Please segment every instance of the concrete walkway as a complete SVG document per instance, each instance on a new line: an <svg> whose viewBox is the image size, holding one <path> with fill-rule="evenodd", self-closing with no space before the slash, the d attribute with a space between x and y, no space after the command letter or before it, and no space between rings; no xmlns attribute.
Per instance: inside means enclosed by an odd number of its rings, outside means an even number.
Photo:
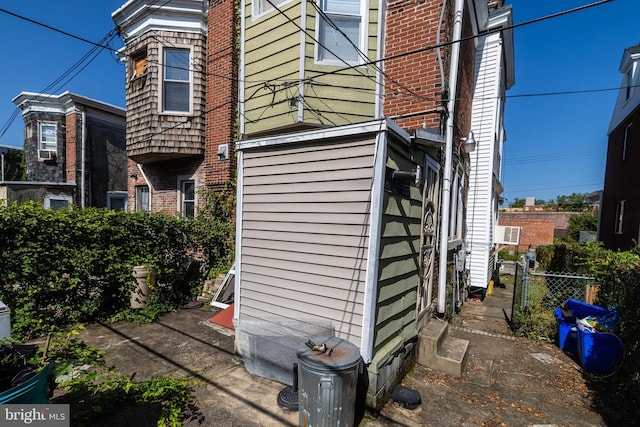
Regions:
<svg viewBox="0 0 640 427"><path fill-rule="evenodd" d="M390 400L378 414L367 414L360 425L369 427L388 426L529 426L537 425L584 426L605 425L599 415L591 410L589 393L577 364L553 345L510 336L502 310L511 308L511 288L497 289L483 301L468 301L456 318L450 334L470 341L470 353L466 370L461 378L448 376L417 365L407 375L403 384L420 392L423 404L411 411ZM238 356L234 355L232 331L212 324L208 319L220 310L205 303L201 308L183 309L165 316L158 322L146 325L135 325L127 323L91 325L80 336L89 344L106 351L107 364L116 366L118 371L139 380L157 375L181 377L188 374L198 382L194 393L196 406L185 426L298 426L298 413L284 411L277 404L277 395L286 385L249 375ZM127 425L143 425L142 420L129 419Z"/></svg>

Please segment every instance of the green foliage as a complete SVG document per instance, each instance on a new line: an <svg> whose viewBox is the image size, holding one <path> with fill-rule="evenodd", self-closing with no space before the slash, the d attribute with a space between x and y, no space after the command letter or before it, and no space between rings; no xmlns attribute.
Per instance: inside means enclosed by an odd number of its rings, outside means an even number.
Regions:
<svg viewBox="0 0 640 427"><path fill-rule="evenodd" d="M513 202L509 204L510 209L511 208L523 208L526 202L526 198L515 198ZM543 205L547 203L543 200L539 199L535 199L535 200L534 204L538 206Z"/></svg>
<svg viewBox="0 0 640 427"><path fill-rule="evenodd" d="M519 328L519 332L525 336L532 339L540 339L552 341L555 335L556 326L554 312L547 307L546 300L548 297L548 292L545 284L534 280L530 284L528 299L528 305L525 312L516 311L517 321Z"/></svg>
<svg viewBox="0 0 640 427"><path fill-rule="evenodd" d="M24 150L16 149L9 149L4 155L4 181L22 181L26 180Z"/></svg>
<svg viewBox="0 0 640 427"><path fill-rule="evenodd" d="M568 234L560 240L568 242L579 242L580 231L590 231L595 232L597 231L598 215L598 211L584 211L569 217L569 221Z"/></svg>
<svg viewBox="0 0 640 427"><path fill-rule="evenodd" d="M502 248L498 253L498 258L502 260L511 261L516 261L518 260L518 256L516 253L512 253L506 249Z"/></svg>
<svg viewBox="0 0 640 427"><path fill-rule="evenodd" d="M160 314L173 309L199 293L202 276L194 257L204 257L204 263L224 264L230 261L229 231L233 229L229 219L217 219L212 216L224 210L220 208L212 209L212 214L194 221L187 221L166 214L142 212L130 213L93 208L66 210L47 210L35 202L0 207L0 298L12 311L12 335L21 338L35 337L78 323L84 323L117 317L153 320ZM134 285L131 275L133 266L150 265L157 269L157 284L143 313L133 313L129 307L129 297Z"/></svg>

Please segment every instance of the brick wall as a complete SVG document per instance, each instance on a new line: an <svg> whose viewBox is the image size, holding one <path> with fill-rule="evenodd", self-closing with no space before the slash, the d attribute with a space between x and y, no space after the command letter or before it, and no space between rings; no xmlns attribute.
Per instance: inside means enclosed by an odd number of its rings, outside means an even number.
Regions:
<svg viewBox="0 0 640 427"><path fill-rule="evenodd" d="M442 126L443 115L435 110L442 108L442 93L441 74L437 58L437 49L431 49L417 54L403 55L406 53L437 44L437 32L442 0L391 0L388 6L386 20L384 57L396 57L384 62L384 70L391 79L385 79L384 102L384 116L389 117L412 114L410 117L395 119L403 129L429 128ZM448 2L449 9L445 15L440 34L440 43L449 39L450 17L453 2ZM441 51L444 66L443 73L446 85L449 72L448 68L450 47L446 45Z"/></svg>
<svg viewBox="0 0 640 427"><path fill-rule="evenodd" d="M79 133L76 126L81 122L78 112L74 112L66 115L66 144L64 148L65 153L66 175L66 181L77 181L77 166L78 162L77 155L77 136ZM78 205L81 201L77 201Z"/></svg>
<svg viewBox="0 0 640 427"><path fill-rule="evenodd" d="M205 156L204 160L205 186L215 189L220 189L230 180L235 178L236 172L236 160L234 142L237 138L237 130L238 74L238 37L239 19L235 1L229 0L216 0L209 3L207 52L206 57L207 63L205 129ZM228 160L218 160L218 147L223 144L228 144Z"/></svg>
<svg viewBox="0 0 640 427"><path fill-rule="evenodd" d="M568 228L570 216L577 214L573 212L500 212L499 217L498 225L505 226L522 226L519 251L526 251L530 244L533 248L543 245L552 245L555 238L566 235Z"/></svg>

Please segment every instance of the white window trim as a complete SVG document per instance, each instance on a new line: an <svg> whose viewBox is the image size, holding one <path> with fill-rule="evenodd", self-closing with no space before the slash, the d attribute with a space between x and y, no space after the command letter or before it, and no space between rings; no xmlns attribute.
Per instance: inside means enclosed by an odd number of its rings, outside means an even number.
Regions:
<svg viewBox="0 0 640 427"><path fill-rule="evenodd" d="M323 18L317 13L315 27L316 41L314 44L314 63L319 65L340 66L345 66L345 62L350 65L358 66L363 64L369 59L363 58L359 51L357 61L343 61L335 59L329 59L319 60L320 49L319 40L321 22ZM360 0L360 34L358 46L359 50L366 55L368 54L368 49L367 45L368 35L369 18L368 14L369 4L369 0ZM320 0L318 3L318 7L322 9L324 6L324 0ZM325 12L328 16L333 15L340 15L336 13L329 13Z"/></svg>
<svg viewBox="0 0 640 427"><path fill-rule="evenodd" d="M159 72L160 76L158 92L159 92L158 109L160 114L164 115L181 116L189 116L193 114L194 86L194 75L192 66L193 58L193 46L185 45L174 45L170 46L162 46L160 55L161 63ZM189 99L188 103L189 107L189 111L168 111L164 110L164 81L165 68L164 59L166 50L189 50Z"/></svg>
<svg viewBox="0 0 640 427"><path fill-rule="evenodd" d="M265 0L263 1L268 5L263 12L258 12L258 5L260 0L252 1L251 14L253 20L260 18L276 10L274 7L273 7ZM279 2L276 0L271 1L279 8L277 9L282 9L282 6L286 5L286 4L291 2L293 0L287 0Z"/></svg>
<svg viewBox="0 0 640 427"><path fill-rule="evenodd" d="M46 121L41 121L43 122L38 122L38 152L42 150L43 151L51 151L57 153L58 143L58 136L57 132L58 128L58 123ZM47 148L43 148L42 143L43 145L42 136L42 125L49 125L54 127L55 141L55 149Z"/></svg>
<svg viewBox="0 0 640 427"><path fill-rule="evenodd" d="M177 178L177 212L180 216L184 218L184 215L182 207L183 200L182 185L184 181L194 181L194 217L196 217L198 213L198 192L199 186L198 181L194 175L178 175Z"/></svg>
<svg viewBox="0 0 640 427"><path fill-rule="evenodd" d="M72 208L73 204L73 200L72 196L68 195L67 195L46 194L44 197L44 208L46 209L50 209L51 207L51 201L54 200L58 200L67 202L69 206L69 208Z"/></svg>

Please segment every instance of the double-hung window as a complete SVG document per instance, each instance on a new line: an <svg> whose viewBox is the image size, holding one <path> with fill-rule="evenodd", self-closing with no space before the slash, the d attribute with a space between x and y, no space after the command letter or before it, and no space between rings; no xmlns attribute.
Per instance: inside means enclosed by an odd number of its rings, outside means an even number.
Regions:
<svg viewBox="0 0 640 427"><path fill-rule="evenodd" d="M50 160L54 159L57 151L57 123L47 123L41 122L39 125L39 142L38 157L39 159Z"/></svg>
<svg viewBox="0 0 640 427"><path fill-rule="evenodd" d="M195 218L195 206L196 202L195 197L195 181L191 180L184 180L180 182L180 191L181 205L180 209L183 218Z"/></svg>
<svg viewBox="0 0 640 427"><path fill-rule="evenodd" d="M253 18L263 15L275 9L273 7L278 7L288 0L255 0L252 2L253 6L253 10L252 12Z"/></svg>
<svg viewBox="0 0 640 427"><path fill-rule="evenodd" d="M163 55L162 110L165 112L190 113L191 109L192 75L190 68L190 49L172 48L164 48Z"/></svg>
<svg viewBox="0 0 640 427"><path fill-rule="evenodd" d="M630 138L630 134L632 126L632 123L627 125L625 129L624 136L622 154L622 160L626 160L628 158L629 150Z"/></svg>
<svg viewBox="0 0 640 427"><path fill-rule="evenodd" d="M149 198L150 194L148 185L135 186L135 211L150 211L150 207Z"/></svg>
<svg viewBox="0 0 640 427"><path fill-rule="evenodd" d="M617 202L616 210L615 225L614 233L617 234L622 234L623 230L624 208L625 204L625 200L621 200Z"/></svg>
<svg viewBox="0 0 640 427"><path fill-rule="evenodd" d="M321 12L318 21L318 43L316 51L316 61L340 65L345 63L356 64L362 61L361 54L364 42L362 11L361 0L321 0L320 5Z"/></svg>

